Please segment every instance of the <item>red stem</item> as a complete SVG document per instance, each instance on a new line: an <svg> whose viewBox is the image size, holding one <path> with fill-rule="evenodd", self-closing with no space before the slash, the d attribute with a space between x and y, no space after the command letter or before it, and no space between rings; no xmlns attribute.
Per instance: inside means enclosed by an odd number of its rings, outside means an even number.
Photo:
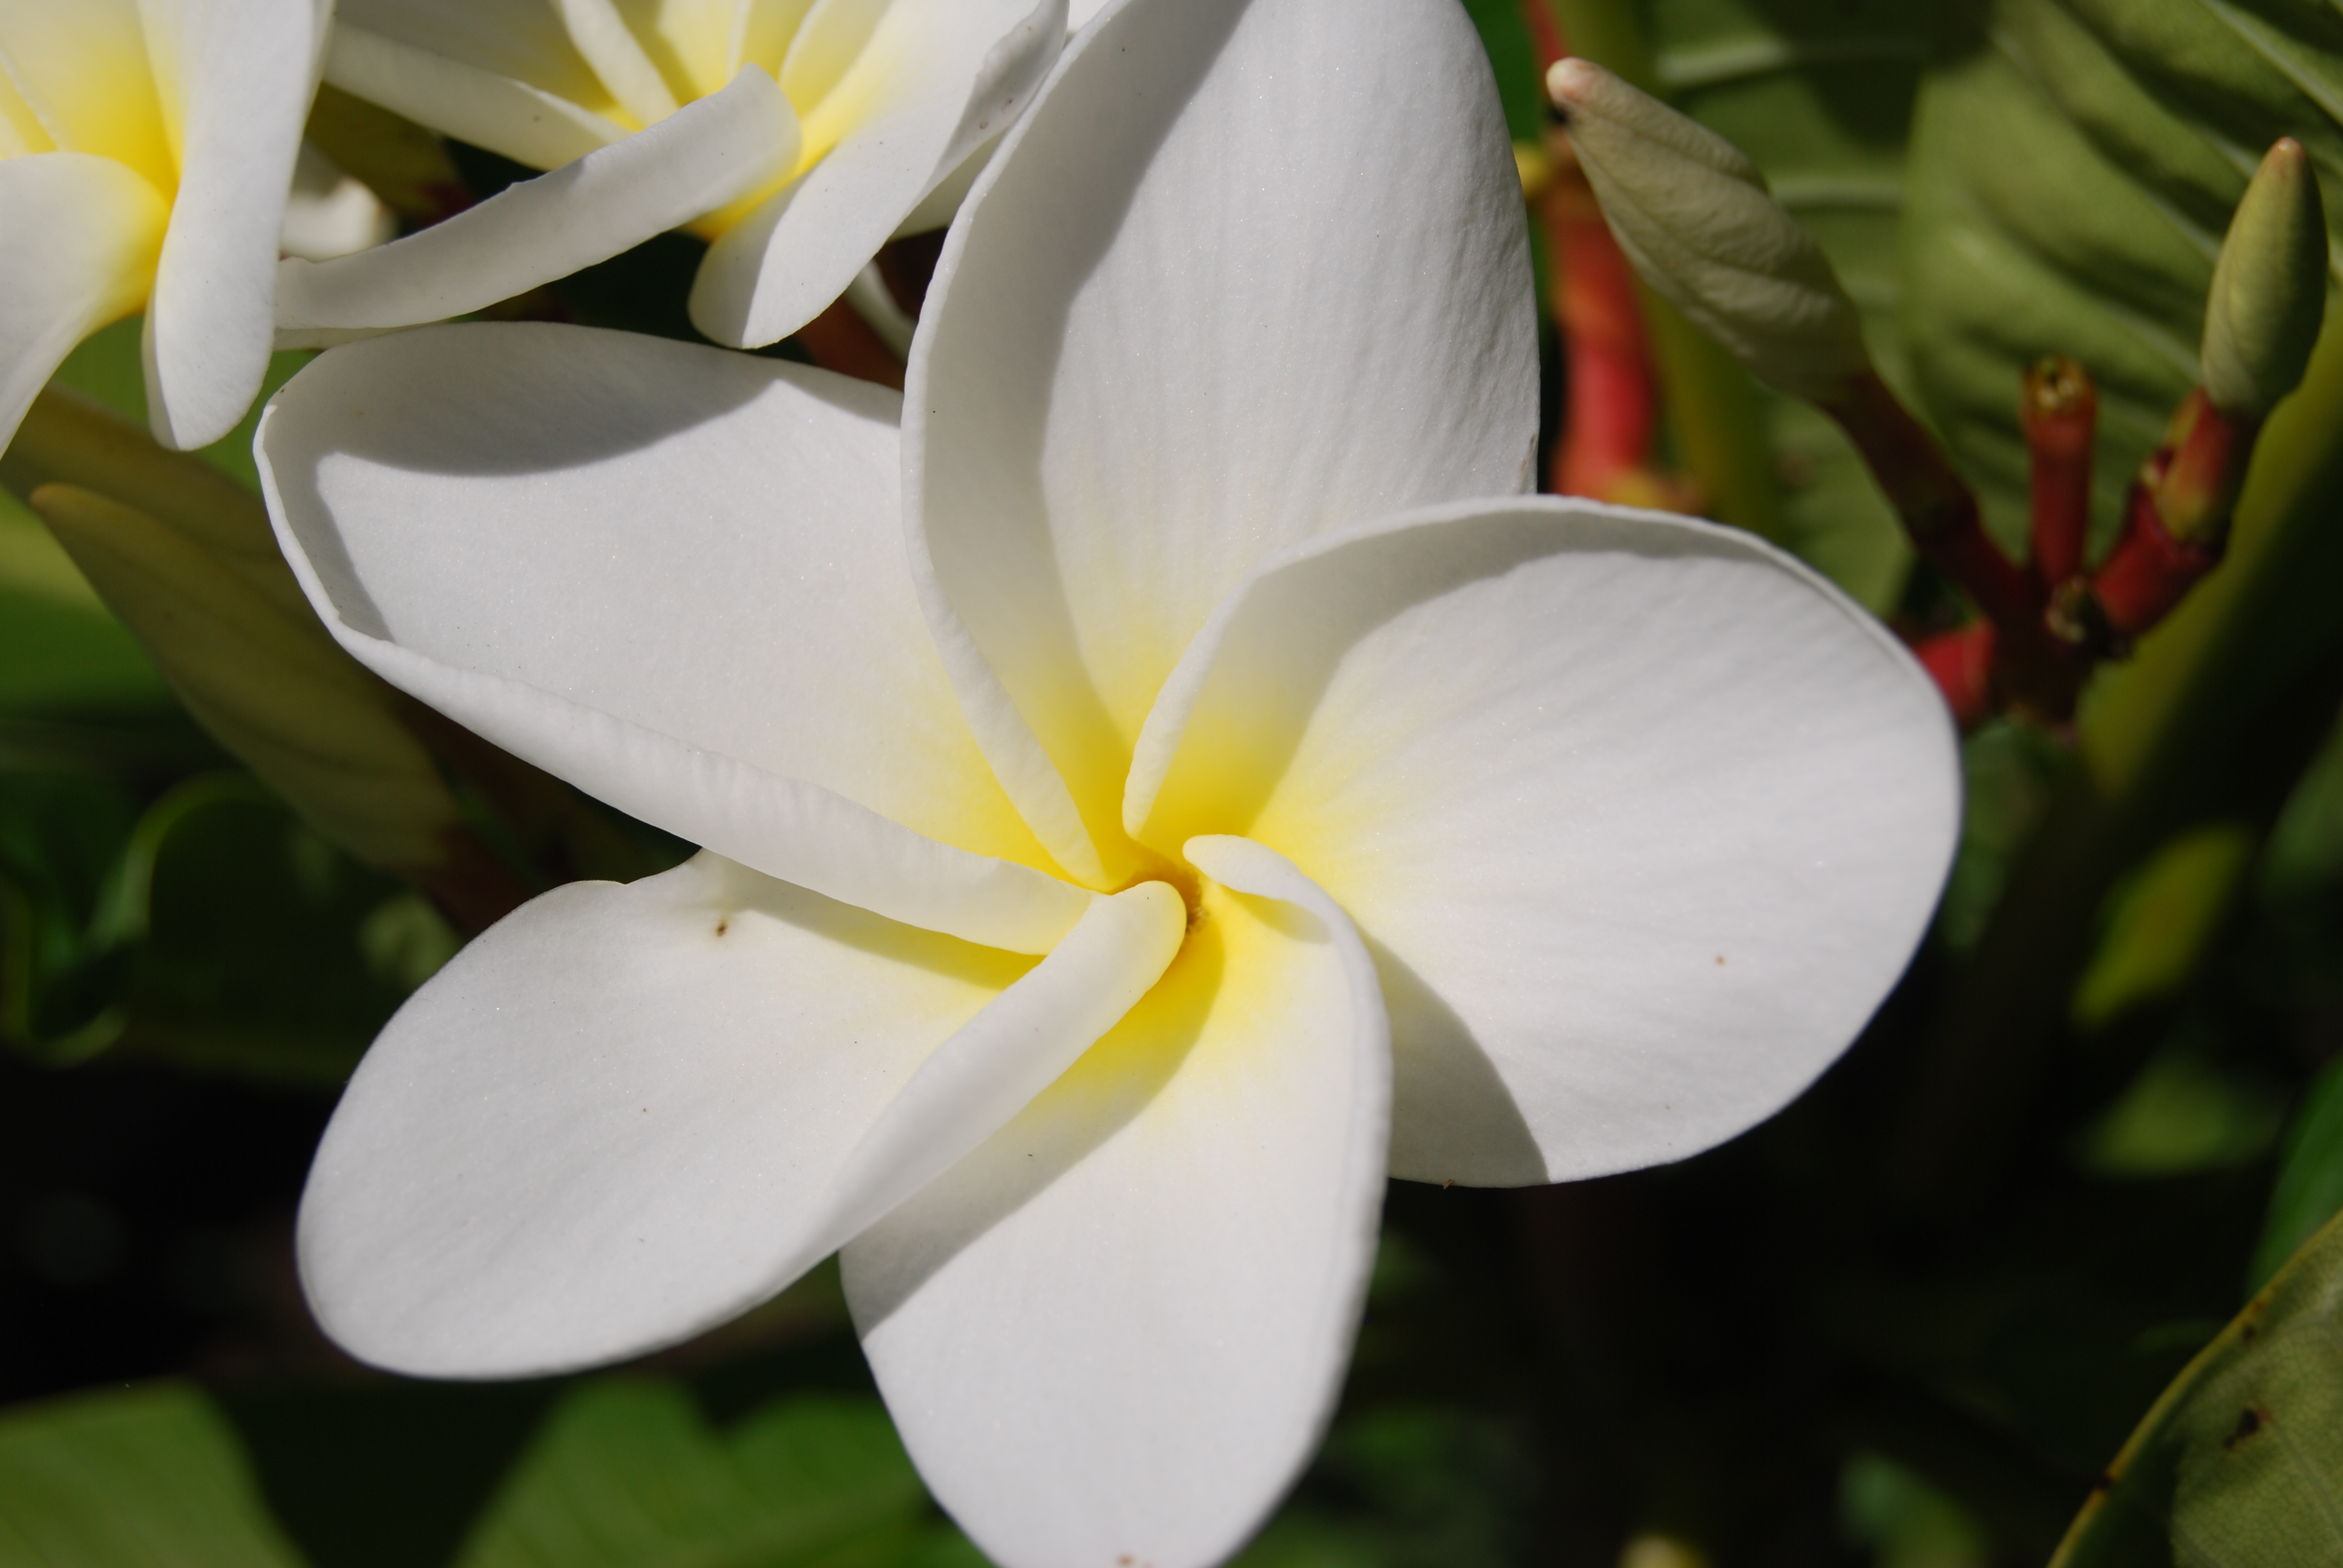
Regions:
<svg viewBox="0 0 2343 1568"><path fill-rule="evenodd" d="M2001 703L1994 678L1997 641L1996 629L1990 621L1978 621L1951 631L1925 638L1915 647L1914 653L1938 687L1960 728L1965 731L1981 725L1996 712Z"/></svg>
<svg viewBox="0 0 2343 1568"><path fill-rule="evenodd" d="M1866 371L1850 380L1837 396L1818 405L1849 435L1900 516L1917 551L1972 599L1987 618L2006 627L2038 621L2045 603L2041 590L1984 531L1976 498L1950 464L1930 433L1902 405L1874 372Z"/></svg>
<svg viewBox="0 0 2343 1568"><path fill-rule="evenodd" d="M1647 469L1656 427L1657 388L1649 344L1634 291L1633 271L1600 212L1582 174L1574 164L1557 176L1540 205L1558 264L1554 307L1564 341L1569 385L1565 424L1550 481L1556 492L1610 498L1624 477Z"/></svg>
<svg viewBox="0 0 2343 1568"><path fill-rule="evenodd" d="M2195 583L2218 564L2223 551L2217 543L2211 548L2176 540L2160 518L2156 480L2172 456L2161 451L2152 457L2129 491L2123 534L2091 583L2093 595L2111 633L2127 643L2149 629L2169 613Z"/></svg>
<svg viewBox="0 0 2343 1568"><path fill-rule="evenodd" d="M2079 575L2085 569L2097 406L2095 387L2077 361L2054 355L2036 363L2026 374L2021 405L2021 422L2031 461L2030 515L2033 568L2040 586L2052 589Z"/></svg>

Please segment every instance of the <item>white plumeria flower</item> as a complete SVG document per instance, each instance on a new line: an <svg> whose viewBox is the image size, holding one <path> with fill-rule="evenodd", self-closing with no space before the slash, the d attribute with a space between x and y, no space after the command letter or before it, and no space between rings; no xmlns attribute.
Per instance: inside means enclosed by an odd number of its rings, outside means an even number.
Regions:
<svg viewBox="0 0 2343 1568"><path fill-rule="evenodd" d="M1128 0L1084 30L974 192L944 249L903 397L814 370L649 338L529 324L432 328L328 352L272 403L258 444L281 541L334 635L374 670L518 754L707 849L664 876L557 889L482 935L407 1003L356 1074L320 1149L299 1221L303 1277L321 1323L360 1357L417 1373L472 1377L545 1372L631 1355L701 1331L770 1295L834 1248L875 1374L924 1478L982 1549L1005 1564L1207 1564L1235 1550L1307 1460L1339 1389L1373 1254L1384 1179L1536 1183L1678 1160L1750 1127L1805 1088L1864 1024L1922 932L1953 846L1958 797L1951 729L1927 678L1882 628L1806 569L1751 537L1690 520L1522 494L1535 433L1537 360L1519 186L1482 45L1451 0Z"/></svg>
<svg viewBox="0 0 2343 1568"><path fill-rule="evenodd" d="M794 332L836 299L891 234L941 225L966 187L959 174L1012 122L1063 44L1065 0L344 0L325 67L328 82L439 131L552 173L518 184L427 230L353 257L285 263L277 306L281 344L326 343L471 312L616 255L666 230L688 226L712 241L689 300L692 321L712 339L738 347L763 347Z"/></svg>
<svg viewBox="0 0 2343 1568"><path fill-rule="evenodd" d="M272 293L278 239L330 6L329 0L0 0L0 447L9 442L35 395L74 347L96 328L146 307L146 377L152 428L161 442L180 448L206 445L235 427L261 386L271 346Z"/></svg>

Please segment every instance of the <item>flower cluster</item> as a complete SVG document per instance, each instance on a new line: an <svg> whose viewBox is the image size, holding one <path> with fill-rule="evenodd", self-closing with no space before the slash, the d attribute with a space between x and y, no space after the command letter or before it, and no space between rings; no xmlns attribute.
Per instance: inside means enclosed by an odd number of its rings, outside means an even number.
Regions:
<svg viewBox="0 0 2343 1568"><path fill-rule="evenodd" d="M1690 519L1531 494L1539 376L1522 196L1485 55L1452 0L1117 0L1067 41L1063 0L773 4L345 0L329 42L307 33L268 80L305 103L309 73L551 173L378 250L214 277L248 358L267 334L354 337L461 314L682 223L713 236L692 309L720 342L770 343L830 302L890 233L957 209L912 345L904 393L724 349L537 322L433 326L332 347L269 403L256 447L278 542L327 630L374 674L517 756L702 848L663 876L557 887L484 932L407 1003L353 1078L318 1153L298 1225L303 1282L323 1327L361 1359L427 1377L520 1377L622 1360L692 1336L765 1300L835 1251L870 1364L919 1469L954 1519L1004 1564L1210 1564L1237 1550L1305 1462L1332 1408L1359 1320L1386 1178L1502 1186L1576 1179L1689 1156L1767 1118L1835 1060L1900 973L1935 904L1959 815L1952 731L1929 678L1892 637L1815 574L1751 536ZM186 172L173 209L156 152L121 209L163 240L149 336L186 304L173 260L220 73L158 109ZM294 106L240 177L282 190L298 138ZM137 303L127 262L71 331Z"/></svg>

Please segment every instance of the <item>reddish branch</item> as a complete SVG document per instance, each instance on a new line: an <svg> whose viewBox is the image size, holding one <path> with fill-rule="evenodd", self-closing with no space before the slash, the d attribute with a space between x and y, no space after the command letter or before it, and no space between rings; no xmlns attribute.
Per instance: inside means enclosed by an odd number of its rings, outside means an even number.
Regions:
<svg viewBox="0 0 2343 1568"><path fill-rule="evenodd" d="M1564 424L1545 483L1551 491L1631 504L1690 510L1694 498L1684 479L1660 473L1652 463L1658 425L1659 381L1631 265L1619 247L1564 134L1550 132L1544 148L1552 164L1551 176L1532 196L1533 211L1547 242L1554 276L1549 307L1561 334L1566 380ZM1571 51L1547 5L1527 0L1521 7L1537 51L1541 74Z"/></svg>
<svg viewBox="0 0 2343 1568"><path fill-rule="evenodd" d="M2086 558L2096 394L2087 375L2072 360L2055 357L2039 362L2027 376L2020 417L2031 459L2031 563L2021 568L1983 530L1976 498L1930 436L1875 376L1865 374L1824 407L1847 431L1897 511L1917 551L1974 603L1981 618L1968 626L1922 639L1915 649L1964 729L2011 709L2055 724L2070 719L2083 683L2099 662L2126 654L2132 640L2157 625L2220 559L2230 517L2258 428L2255 422L2222 414L2199 388L2184 400L2157 451L2144 464L2127 498L2123 532L2097 572Z"/></svg>
<svg viewBox="0 0 2343 1568"><path fill-rule="evenodd" d="M2054 589L2080 575L2085 568L2097 407L2096 388L2079 363L2062 356L2050 356L2037 362L2026 375L2021 404L2021 422L2031 461L2031 538L2034 573L2039 582Z"/></svg>

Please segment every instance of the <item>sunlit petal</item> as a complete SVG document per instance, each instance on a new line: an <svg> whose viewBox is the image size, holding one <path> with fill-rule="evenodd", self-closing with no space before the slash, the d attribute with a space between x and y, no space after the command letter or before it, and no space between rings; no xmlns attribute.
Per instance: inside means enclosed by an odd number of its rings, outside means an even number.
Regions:
<svg viewBox="0 0 2343 1568"><path fill-rule="evenodd" d="M793 163L799 129L789 102L761 68L749 67L724 91L692 103L660 123L536 178L515 184L471 208L390 245L324 263L288 259L280 265L276 319L279 331L294 338L309 330L398 327L440 320L476 310L601 261L758 188Z"/></svg>
<svg viewBox="0 0 2343 1568"><path fill-rule="evenodd" d="M327 20L321 0L143 0L149 54L167 117L176 114L182 169L155 279L145 339L150 424L166 445L191 448L220 438L241 419L259 389L271 349L272 306L279 236Z"/></svg>
<svg viewBox="0 0 2343 1568"><path fill-rule="evenodd" d="M1044 950L1079 915L1084 896L1050 877L988 857L1046 865L966 733L906 582L899 524L894 394L815 370L641 337L532 325L440 327L353 345L320 358L270 404L256 447L284 544L342 644L396 684L623 809L765 870L913 922L1028 950ZM1001 882L1027 888L1024 905L1002 903ZM1005 908L1027 908L1026 925L998 927Z"/></svg>
<svg viewBox="0 0 2343 1568"><path fill-rule="evenodd" d="M825 0L808 14L784 65L782 85L804 115L806 172L719 237L696 280L689 305L696 327L720 343L759 347L790 334L832 302L922 199L1011 119L1034 89L1063 41L1062 0Z"/></svg>
<svg viewBox="0 0 2343 1568"><path fill-rule="evenodd" d="M0 64L14 96L34 118L50 147L113 158L135 169L167 197L177 181L176 136L164 122L136 0L0 0Z"/></svg>
<svg viewBox="0 0 2343 1568"><path fill-rule="evenodd" d="M1231 602L1167 688L1133 773L1131 815L1147 841L1172 845L1198 831L1245 832L1286 852L1340 902L1373 948L1392 1010L1396 1070L1393 1170L1404 1177L1505 1184L1585 1176L1685 1157L1777 1111L1843 1050L1899 975L1932 910L1958 828L1954 738L1932 685L1886 632L1807 569L1745 534L1667 516L1550 500L1483 504L1373 526L1266 570Z"/></svg>
<svg viewBox="0 0 2343 1568"><path fill-rule="evenodd" d="M351 23L346 6L330 36L324 73L326 82L442 133L538 168L555 168L626 136L630 126L610 116L618 111L614 100L600 113L523 79ZM579 61L577 73L594 97L608 97ZM568 72L547 71L541 74L567 77Z"/></svg>
<svg viewBox="0 0 2343 1568"><path fill-rule="evenodd" d="M633 886L571 883L528 905L463 950L392 1021L353 1078L324 1141L304 1200L299 1235L304 1285L325 1329L360 1357L415 1373L463 1376L514 1375L583 1364L657 1347L744 1310L818 1260L821 1194L861 1140L933 1051L1025 973L1031 961L903 927L706 856Z"/></svg>
<svg viewBox="0 0 2343 1568"><path fill-rule="evenodd" d="M1195 0L1118 9L1084 30L963 211L940 264L907 387L909 507L932 559L939 638L981 653L953 669L986 750L1047 842L1061 831L1035 737L1111 859L1127 751L1162 679L1214 606L1254 565L1294 540L1402 507L1525 488L1536 424L1537 365L1524 221L1487 57L1461 9L1401 0Z"/></svg>
<svg viewBox="0 0 2343 1568"><path fill-rule="evenodd" d="M1370 963L1341 911L1290 866L1258 844L1199 845L1195 861L1230 879L1207 890L1202 919L1156 990L1014 1122L844 1251L847 1290L867 1352L912 1456L936 1496L988 1553L1004 1563L1143 1563L1182 1568L1221 1561L1258 1524L1314 1446L1339 1388L1373 1254L1383 1186L1389 1074L1387 1034Z"/></svg>
<svg viewBox="0 0 2343 1568"><path fill-rule="evenodd" d="M0 160L0 274L8 283L0 293L0 449L11 439L32 400L75 345L95 328L136 309L146 294L169 213L163 196L147 181L118 161L81 153L50 152Z"/></svg>

